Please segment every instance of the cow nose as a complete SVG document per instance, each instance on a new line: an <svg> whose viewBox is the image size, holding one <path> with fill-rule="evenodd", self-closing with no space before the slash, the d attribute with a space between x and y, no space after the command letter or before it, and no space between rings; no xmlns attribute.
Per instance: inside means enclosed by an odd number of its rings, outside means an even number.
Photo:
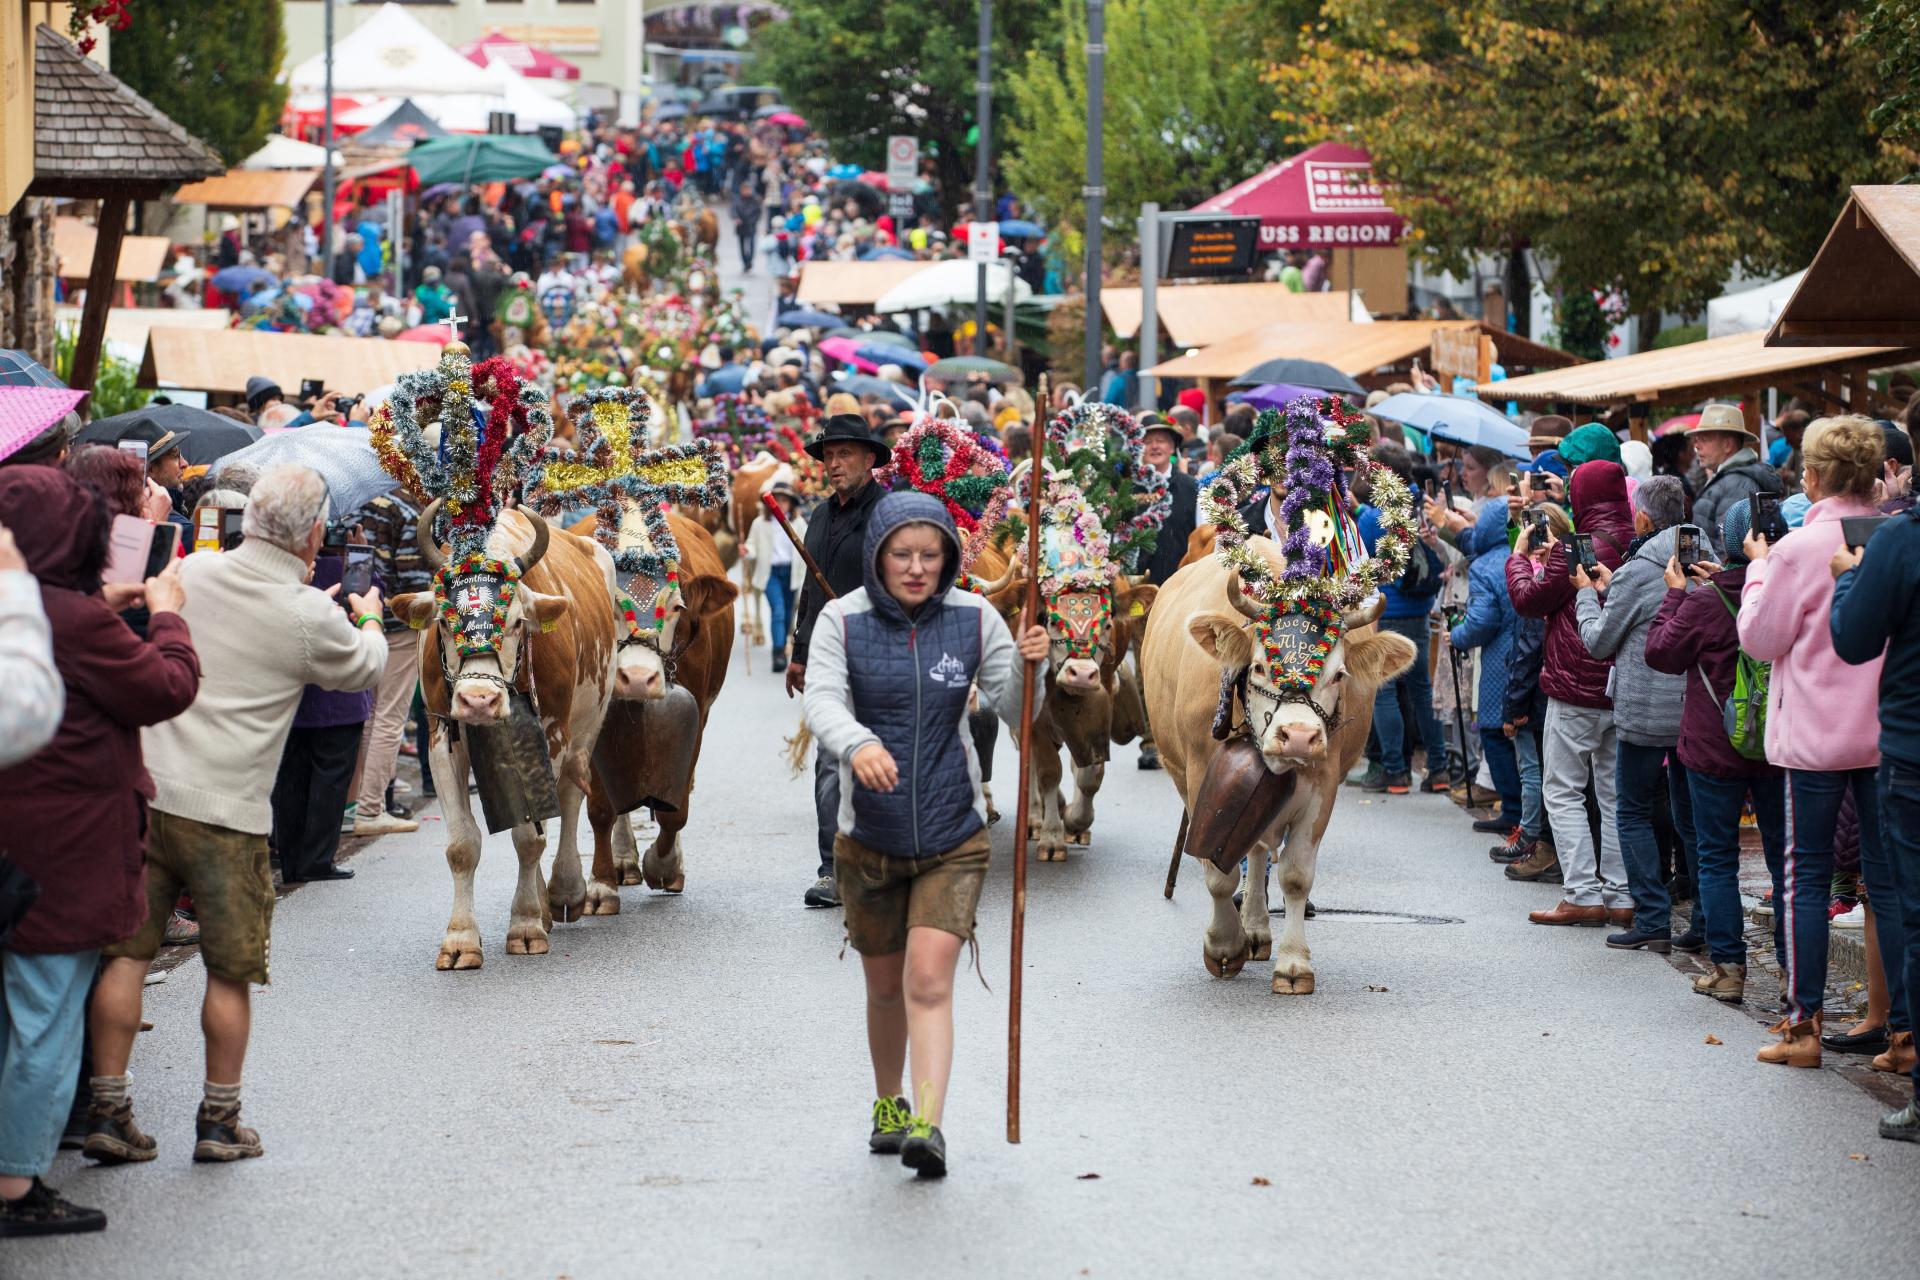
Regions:
<svg viewBox="0 0 1920 1280"><path fill-rule="evenodd" d="M1300 759L1312 757L1321 751L1324 740L1323 730L1318 726L1282 726L1280 730L1280 754L1286 757Z"/></svg>
<svg viewBox="0 0 1920 1280"><path fill-rule="evenodd" d="M1060 675L1061 683L1071 689L1090 689L1099 682L1099 667L1091 662L1075 659L1064 663Z"/></svg>
<svg viewBox="0 0 1920 1280"><path fill-rule="evenodd" d="M460 697L461 706L475 720L493 715L502 695L494 689L477 692L461 692Z"/></svg>
<svg viewBox="0 0 1920 1280"><path fill-rule="evenodd" d="M617 674L616 695L622 699L635 700L647 700L659 698L664 695L664 680L661 672L654 670L638 670L623 668Z"/></svg>

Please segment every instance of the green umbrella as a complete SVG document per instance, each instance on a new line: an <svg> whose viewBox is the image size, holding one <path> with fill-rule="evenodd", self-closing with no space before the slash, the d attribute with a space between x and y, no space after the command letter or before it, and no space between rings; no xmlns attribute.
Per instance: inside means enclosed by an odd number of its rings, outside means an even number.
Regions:
<svg viewBox="0 0 1920 1280"><path fill-rule="evenodd" d="M438 138L416 144L406 157L424 187L444 182L465 184L536 177L559 160L536 136L476 135Z"/></svg>
<svg viewBox="0 0 1920 1280"><path fill-rule="evenodd" d="M906 350L918 351L919 349L912 339L903 334L888 330L874 330L870 331L858 331L857 339L870 343L894 346Z"/></svg>
<svg viewBox="0 0 1920 1280"><path fill-rule="evenodd" d="M939 360L928 368L926 376L946 379L961 378L978 373L986 375L995 381L1020 380L1023 376L1020 370L1003 362L979 356L957 356Z"/></svg>

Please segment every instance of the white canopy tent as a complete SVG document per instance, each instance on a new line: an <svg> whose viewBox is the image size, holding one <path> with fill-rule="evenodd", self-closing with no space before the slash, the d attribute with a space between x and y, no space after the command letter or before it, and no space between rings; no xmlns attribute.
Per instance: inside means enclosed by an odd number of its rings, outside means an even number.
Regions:
<svg viewBox="0 0 1920 1280"><path fill-rule="evenodd" d="M357 28L334 43L333 89L336 95L375 95L406 96L497 93L496 87L486 71L467 59L397 4L387 3ZM325 91L324 51L298 64L287 77L293 94L317 94Z"/></svg>
<svg viewBox="0 0 1920 1280"><path fill-rule="evenodd" d="M978 271L975 263L962 259L937 262L892 286L874 303L874 310L883 313L932 309L962 304L973 305L978 295ZM987 272L987 299L990 306L1005 306L1010 272L1005 262L989 264ZM1031 300L1033 293L1026 281L1013 275L1015 304Z"/></svg>
<svg viewBox="0 0 1920 1280"><path fill-rule="evenodd" d="M1724 295L1709 302L1707 312L1708 339L1719 338L1741 333L1770 329L1807 272L1803 271L1757 288Z"/></svg>
<svg viewBox="0 0 1920 1280"><path fill-rule="evenodd" d="M247 157L239 167L252 170L273 169L319 169L324 167L326 160L326 150L321 146L276 133L269 135L265 143L255 152ZM334 154L335 165L341 164L340 153L336 150Z"/></svg>
<svg viewBox="0 0 1920 1280"><path fill-rule="evenodd" d="M543 127L570 130L578 127L578 113L569 105L537 90L527 79L498 61L481 73L494 83L489 94L410 94L413 103L443 128L456 133L487 133L492 112L512 113L517 133L532 133ZM380 123L398 106L401 99L383 97L363 103L337 116L337 123L347 128L370 128Z"/></svg>

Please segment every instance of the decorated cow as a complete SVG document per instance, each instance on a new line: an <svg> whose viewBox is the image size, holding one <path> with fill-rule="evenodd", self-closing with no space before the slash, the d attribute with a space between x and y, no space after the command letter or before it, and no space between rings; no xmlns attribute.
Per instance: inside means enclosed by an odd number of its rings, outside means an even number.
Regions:
<svg viewBox="0 0 1920 1280"><path fill-rule="evenodd" d="M1277 994L1312 993L1315 979L1305 938L1306 906L1322 841L1345 775L1365 750L1375 691L1410 665L1416 655L1411 641L1373 626L1383 604L1376 587L1399 576L1414 537L1407 488L1392 472L1365 458L1365 424L1333 402L1331 422L1320 419L1320 402L1301 400L1284 413L1263 412L1250 441L1203 493L1203 514L1216 528L1216 554L1185 565L1163 585L1146 627L1143 651L1147 704L1163 759L1189 815L1188 852L1211 851L1203 865L1214 908L1202 949L1207 970L1219 977L1236 975L1249 959L1274 958L1271 988ZM1371 556L1361 543L1347 474L1366 470L1383 531ZM1287 531L1284 543L1249 536L1239 509L1264 484L1274 491L1267 527ZM1277 855L1286 910L1284 934L1275 953L1268 910L1265 872L1269 855ZM1247 859L1243 904L1234 908L1241 856Z"/></svg>

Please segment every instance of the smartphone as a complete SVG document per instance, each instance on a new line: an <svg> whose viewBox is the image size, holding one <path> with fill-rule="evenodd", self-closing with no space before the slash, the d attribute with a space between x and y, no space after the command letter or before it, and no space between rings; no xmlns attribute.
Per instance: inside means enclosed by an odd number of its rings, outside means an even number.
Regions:
<svg viewBox="0 0 1920 1280"><path fill-rule="evenodd" d="M1707 545L1704 533L1699 527L1691 524L1682 524L1676 527L1675 558L1682 568L1690 567L1706 558L1705 549Z"/></svg>
<svg viewBox="0 0 1920 1280"><path fill-rule="evenodd" d="M1880 526L1892 517L1882 515L1869 516L1842 517L1841 522L1844 541L1847 548L1856 549L1866 546Z"/></svg>
<svg viewBox="0 0 1920 1280"><path fill-rule="evenodd" d="M1533 532L1530 545L1535 549L1544 547L1551 531L1547 513L1543 510L1535 508L1525 513Z"/></svg>
<svg viewBox="0 0 1920 1280"><path fill-rule="evenodd" d="M223 551L233 550L244 541L243 521L244 509L238 508L219 508L220 516L220 536L219 549Z"/></svg>
<svg viewBox="0 0 1920 1280"><path fill-rule="evenodd" d="M1752 530L1759 533L1770 545L1785 537L1789 531L1780 510L1782 498L1778 495L1765 493L1756 493L1750 501L1750 522Z"/></svg>
<svg viewBox="0 0 1920 1280"><path fill-rule="evenodd" d="M171 521L163 521L152 526L153 532L143 578L151 578L165 571L176 557L180 539L179 526Z"/></svg>
<svg viewBox="0 0 1920 1280"><path fill-rule="evenodd" d="M1569 534L1565 540L1569 547L1567 555L1569 576L1571 577L1576 567L1586 569L1590 577L1598 563L1592 549L1592 534L1575 532Z"/></svg>
<svg viewBox="0 0 1920 1280"><path fill-rule="evenodd" d="M365 545L347 545L344 550L344 565L338 599L343 606L347 606L349 596L363 596L371 589L373 580L373 548Z"/></svg>
<svg viewBox="0 0 1920 1280"><path fill-rule="evenodd" d="M136 455L144 468L148 462L150 447L148 442L140 440L121 440L117 442L117 447L122 450Z"/></svg>
<svg viewBox="0 0 1920 1280"><path fill-rule="evenodd" d="M318 399L324 392L324 386L322 380L309 378L302 380L299 394L302 399L310 402Z"/></svg>
<svg viewBox="0 0 1920 1280"><path fill-rule="evenodd" d="M101 575L102 581L112 583L136 583L144 581L156 525L138 516L123 514L114 517L110 528L108 558Z"/></svg>

